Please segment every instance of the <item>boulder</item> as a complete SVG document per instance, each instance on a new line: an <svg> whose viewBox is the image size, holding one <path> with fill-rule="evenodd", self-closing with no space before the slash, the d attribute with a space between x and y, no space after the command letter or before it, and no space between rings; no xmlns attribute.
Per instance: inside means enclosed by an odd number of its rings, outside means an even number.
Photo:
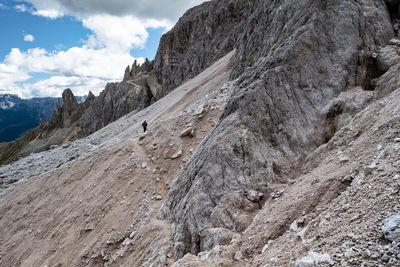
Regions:
<svg viewBox="0 0 400 267"><path fill-rule="evenodd" d="M398 215L394 215L387 218L383 221L381 229L384 234L385 238L391 241L399 241L400 243L400 214L396 214Z"/></svg>
<svg viewBox="0 0 400 267"><path fill-rule="evenodd" d="M379 54L377 58L377 65L379 70L384 73L384 72L388 71L391 67L396 65L400 63L399 47L394 45L389 45L380 49Z"/></svg>
<svg viewBox="0 0 400 267"><path fill-rule="evenodd" d="M323 254L310 251L308 255L308 256L305 257L295 262L294 267L318 267L322 263L334 264L334 263L329 255L325 253Z"/></svg>
<svg viewBox="0 0 400 267"><path fill-rule="evenodd" d="M193 128L191 127L189 127L187 128L181 132L180 137L193 137L195 132Z"/></svg>
<svg viewBox="0 0 400 267"><path fill-rule="evenodd" d="M207 251L213 248L218 245L228 245L231 241L233 239L239 238L240 236L239 234L230 230L223 228L207 228L201 232L201 250L203 251Z"/></svg>

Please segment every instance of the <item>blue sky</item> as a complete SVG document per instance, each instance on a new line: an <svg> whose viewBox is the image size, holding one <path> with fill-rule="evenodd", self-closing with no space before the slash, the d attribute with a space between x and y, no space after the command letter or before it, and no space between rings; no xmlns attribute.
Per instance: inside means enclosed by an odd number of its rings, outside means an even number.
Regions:
<svg viewBox="0 0 400 267"><path fill-rule="evenodd" d="M15 0L0 0L0 33L2 37L0 44L0 93L13 93L25 98L32 97L59 96L65 88L71 88L76 95L86 95L90 89L96 95L103 89L107 82L122 80L125 67L136 59L141 62L147 57L152 60L155 55L161 35L170 29L185 10L204 1L202 0L150 0L146 1L138 0L31 0L27 1Z"/></svg>

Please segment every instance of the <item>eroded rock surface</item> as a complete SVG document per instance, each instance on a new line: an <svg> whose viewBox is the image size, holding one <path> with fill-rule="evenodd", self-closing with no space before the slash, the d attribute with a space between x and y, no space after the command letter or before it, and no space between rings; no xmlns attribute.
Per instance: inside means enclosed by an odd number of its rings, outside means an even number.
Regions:
<svg viewBox="0 0 400 267"><path fill-rule="evenodd" d="M361 1L357 2L341 1L304 1L296 1L295 8L292 1L254 1L247 12L247 18L239 38L233 73L233 77L239 77L238 84L220 120L210 134L201 144L190 161L171 186L171 189L160 213L161 218L169 219L175 225L173 230L175 256L180 259L187 251L195 254L200 251L201 233L210 222L211 216L225 195L239 189L254 189L262 191L274 182L283 182L294 177L307 153L327 141L324 131L327 120L322 111L324 106L343 91L355 86L360 86L365 90L371 88L371 79L376 75L376 65L371 53L378 51L378 46L385 44L394 36L387 8L382 1Z"/></svg>

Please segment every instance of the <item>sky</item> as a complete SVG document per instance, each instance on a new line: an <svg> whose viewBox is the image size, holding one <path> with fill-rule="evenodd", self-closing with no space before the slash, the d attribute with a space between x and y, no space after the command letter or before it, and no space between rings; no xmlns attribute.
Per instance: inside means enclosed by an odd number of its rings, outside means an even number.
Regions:
<svg viewBox="0 0 400 267"><path fill-rule="evenodd" d="M204 0L52 0L0 0L0 94L10 93L15 94L23 98L40 97L60 97L64 89L69 88L77 95L87 95L90 89L97 96L104 88L107 82L118 81L122 80L126 66L132 64L135 59L142 63L146 57L152 60L155 55L161 35L171 29L187 9L204 2Z"/></svg>

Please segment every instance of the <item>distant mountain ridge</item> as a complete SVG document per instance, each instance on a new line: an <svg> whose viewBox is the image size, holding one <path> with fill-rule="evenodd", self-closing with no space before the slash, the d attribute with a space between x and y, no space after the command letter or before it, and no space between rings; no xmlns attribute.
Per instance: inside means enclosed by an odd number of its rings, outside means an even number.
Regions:
<svg viewBox="0 0 400 267"><path fill-rule="evenodd" d="M8 142L20 137L30 129L37 127L39 124L40 120L46 121L49 120L56 105L62 106L62 97L55 98L51 97L24 99L22 99L16 95L10 94L0 94L0 142ZM78 96L76 101L83 102L86 98L86 96Z"/></svg>

